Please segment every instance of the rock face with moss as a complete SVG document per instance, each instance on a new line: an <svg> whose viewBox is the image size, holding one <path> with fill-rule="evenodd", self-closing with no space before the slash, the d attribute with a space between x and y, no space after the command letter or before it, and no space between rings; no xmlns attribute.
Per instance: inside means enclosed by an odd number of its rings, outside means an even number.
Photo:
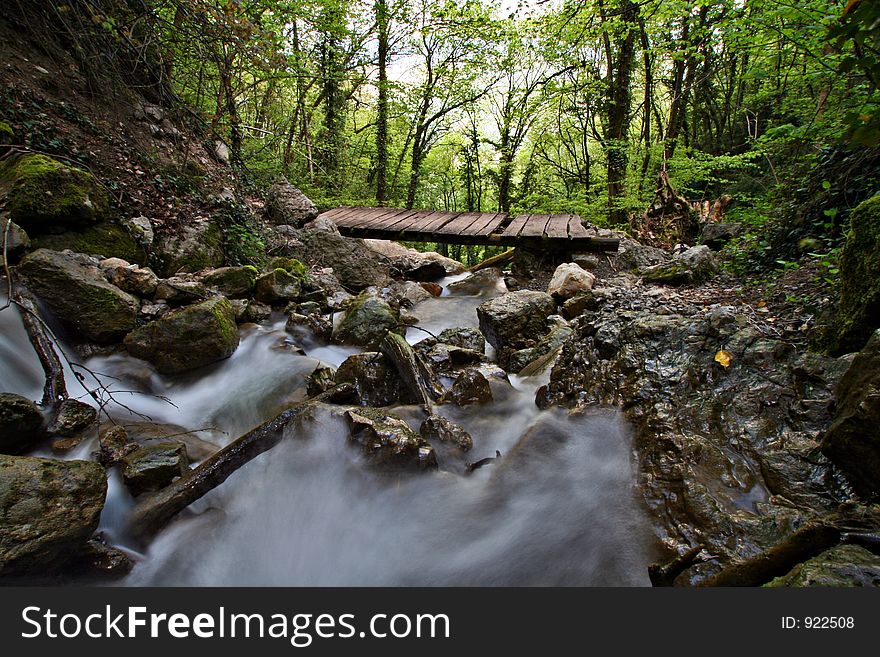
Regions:
<svg viewBox="0 0 880 657"><path fill-rule="evenodd" d="M281 268L277 268L257 278L255 296L258 301L270 304L296 299L300 294L302 286L301 278Z"/></svg>
<svg viewBox="0 0 880 657"><path fill-rule="evenodd" d="M81 254L38 249L24 258L18 268L18 272L25 280L32 291L39 296L64 323L88 339L98 343L109 343L119 339L134 328L140 305L138 299L109 283L104 274L90 258Z"/></svg>
<svg viewBox="0 0 880 657"><path fill-rule="evenodd" d="M880 493L880 329L873 334L866 346L855 358L841 380L837 395L837 408L833 422L822 443L822 452L846 473L857 490L864 495L871 497Z"/></svg>
<svg viewBox="0 0 880 657"><path fill-rule="evenodd" d="M226 297L235 299L248 297L253 293L258 271L255 267L248 265L237 267L225 267L217 269L202 277L201 281L207 286L215 288Z"/></svg>
<svg viewBox="0 0 880 657"><path fill-rule="evenodd" d="M275 182L268 190L266 205L266 215L273 223L291 225L299 228L317 217L318 213L315 205L305 194L285 180L281 179Z"/></svg>
<svg viewBox="0 0 880 657"><path fill-rule="evenodd" d="M220 297L197 304L181 308L143 326L125 337L125 346L132 355L153 363L160 372L170 374L191 370L229 357L240 343L232 305L224 298Z"/></svg>
<svg viewBox="0 0 880 657"><path fill-rule="evenodd" d="M185 444L178 442L169 441L153 445L142 447L128 454L122 458L122 473L124 482L132 494L136 496L145 492L158 490L169 484L176 478L186 473L188 460Z"/></svg>
<svg viewBox="0 0 880 657"><path fill-rule="evenodd" d="M216 223L208 219L197 219L188 222L175 233L165 235L156 243L156 252L163 266L162 273L167 276L182 272L195 272L205 269L223 266L225 259L222 231Z"/></svg>
<svg viewBox="0 0 880 657"><path fill-rule="evenodd" d="M357 297L351 301L342 320L333 331L333 340L339 343L361 346L370 348L377 346L389 331L397 329L399 322L399 314L386 302L370 291L366 290Z"/></svg>
<svg viewBox="0 0 880 657"><path fill-rule="evenodd" d="M851 228L840 258L841 293L837 323L837 336L831 353L839 354L857 351L863 347L874 330L880 327L880 195L876 195L858 206L851 214Z"/></svg>
<svg viewBox="0 0 880 657"><path fill-rule="evenodd" d="M76 230L71 230L58 234L48 234L33 238L33 244L35 248L45 248L58 251L69 250L80 253L106 258L117 257L133 263L146 264L148 257L146 250L132 236L127 229L115 223L106 222Z"/></svg>
<svg viewBox="0 0 880 657"><path fill-rule="evenodd" d="M841 545L826 551L807 561L796 566L787 574L772 581L765 586L772 587L841 587L880 586L880 557L862 547L855 545Z"/></svg>
<svg viewBox="0 0 880 657"><path fill-rule="evenodd" d="M85 543L97 528L106 495L107 486L104 468L99 463L82 461L59 461L47 459L0 455L0 576L4 575L43 572L60 564Z"/></svg>
<svg viewBox="0 0 880 657"><path fill-rule="evenodd" d="M650 266L639 270L639 274L646 282L671 285L698 284L707 280L719 271L719 264L707 245L697 245L673 257L671 261Z"/></svg>
<svg viewBox="0 0 880 657"><path fill-rule="evenodd" d="M12 219L32 234L58 231L70 226L93 223L105 220L109 217L109 202L107 192L92 174L44 155L30 154L14 158L0 165L0 196L5 197L5 205Z"/></svg>

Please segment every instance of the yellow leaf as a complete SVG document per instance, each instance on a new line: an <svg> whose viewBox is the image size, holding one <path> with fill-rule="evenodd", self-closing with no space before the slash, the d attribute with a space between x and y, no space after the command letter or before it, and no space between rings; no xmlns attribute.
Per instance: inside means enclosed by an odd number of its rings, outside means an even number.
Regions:
<svg viewBox="0 0 880 657"><path fill-rule="evenodd" d="M724 350L719 350L715 355L714 360L722 366L728 368L732 361L732 355L728 352Z"/></svg>

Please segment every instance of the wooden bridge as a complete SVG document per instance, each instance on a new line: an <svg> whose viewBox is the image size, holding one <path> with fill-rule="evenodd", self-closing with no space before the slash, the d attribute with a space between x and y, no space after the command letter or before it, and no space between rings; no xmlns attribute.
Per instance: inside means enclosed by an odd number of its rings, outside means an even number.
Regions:
<svg viewBox="0 0 880 657"><path fill-rule="evenodd" d="M584 227L578 215L564 214L521 214L514 217L506 213L450 212L361 207L341 207L324 212L319 216L332 220L338 227L341 234L351 237L406 241L485 245L536 247L569 251L618 251L619 240L606 231Z"/></svg>

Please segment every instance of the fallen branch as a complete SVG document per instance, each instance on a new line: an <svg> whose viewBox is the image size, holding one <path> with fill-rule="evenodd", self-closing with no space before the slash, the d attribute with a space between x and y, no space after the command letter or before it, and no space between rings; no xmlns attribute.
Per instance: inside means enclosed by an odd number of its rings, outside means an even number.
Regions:
<svg viewBox="0 0 880 657"><path fill-rule="evenodd" d="M843 534L849 531L875 531L880 523L880 517L875 513L871 513L862 506L860 511L844 508L840 511L809 521L784 540L758 555L743 562L733 564L699 585L703 586L760 586L789 572L796 566L839 544Z"/></svg>
<svg viewBox="0 0 880 657"><path fill-rule="evenodd" d="M698 554L702 551L703 547L699 545L689 549L682 554L677 556L670 561L664 564L651 564L648 569L649 579L654 587L668 587L673 586L673 582L679 575L690 567L697 559Z"/></svg>
<svg viewBox="0 0 880 657"><path fill-rule="evenodd" d="M59 357L53 346L53 342L40 319L36 304L25 287L20 284L14 284L12 300L22 311L20 315L29 340L39 360L45 375L45 381L41 406L48 409L54 409L57 404L68 397L65 381L63 366Z"/></svg>
<svg viewBox="0 0 880 657"><path fill-rule="evenodd" d="M478 264L471 267L466 270L471 273L490 267L506 263L512 260L515 254L516 249L510 249L502 253L489 258Z"/></svg>
<svg viewBox="0 0 880 657"><path fill-rule="evenodd" d="M379 351L391 361L405 386L416 399L430 410L434 402L443 395L444 389L435 375L416 354L405 338L396 333L389 332L379 345Z"/></svg>
<svg viewBox="0 0 880 657"><path fill-rule="evenodd" d="M350 384L342 384L296 405L238 438L177 480L158 492L142 501L134 508L129 520L129 531L135 539L145 541L160 530L179 512L221 484L232 474L245 464L282 441L285 427L298 416L316 403L344 401L355 392Z"/></svg>

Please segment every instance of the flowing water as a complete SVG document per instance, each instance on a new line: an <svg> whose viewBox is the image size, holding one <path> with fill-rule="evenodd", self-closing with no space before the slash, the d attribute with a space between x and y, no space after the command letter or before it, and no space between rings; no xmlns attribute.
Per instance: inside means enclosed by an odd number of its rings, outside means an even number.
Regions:
<svg viewBox="0 0 880 657"><path fill-rule="evenodd" d="M194 504L154 540L145 554L135 554L138 563L124 585L646 585L651 552L650 531L636 497L630 430L619 414L608 411L571 418L562 410L540 411L533 402L536 388L546 381L547 373L530 379L511 377L512 386L493 381L494 403L476 407L439 406L437 411L464 427L475 439L470 462L501 452L502 458L464 477L464 462L443 462L440 471L391 477L366 467L358 450L349 445L344 419L324 408L297 425L291 437L234 473L223 485ZM144 362L122 355L90 359L87 366L103 375L125 407L158 421L197 431L202 439L221 446L303 396L307 375L322 362L336 366L356 349L299 340L306 355L297 352L281 321L243 329L241 345L230 359L183 377L162 377ZM12 309L0 313L0 362L4 366L1 389L39 398L43 375ZM448 327L477 325L475 309L487 296L444 295L413 308L422 328L435 334ZM101 529L112 542L132 552L123 528L133 503L116 471L111 472ZM424 415L414 407L397 410L416 429ZM95 446L93 440L65 458L85 458ZM111 404L111 412L123 422L132 421L128 410ZM411 328L407 340L417 342L428 334Z"/></svg>

